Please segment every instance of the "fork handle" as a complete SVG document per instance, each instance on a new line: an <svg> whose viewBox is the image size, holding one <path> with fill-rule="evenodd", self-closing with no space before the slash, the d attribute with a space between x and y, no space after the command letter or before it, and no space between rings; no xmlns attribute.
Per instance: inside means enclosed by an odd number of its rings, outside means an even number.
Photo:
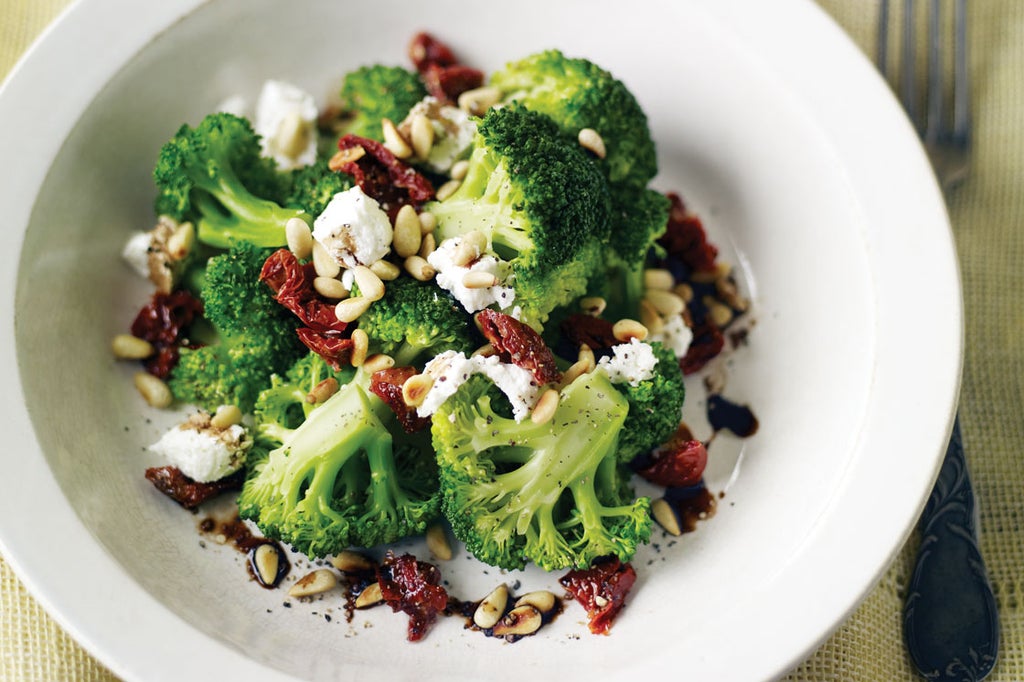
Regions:
<svg viewBox="0 0 1024 682"><path fill-rule="evenodd" d="M996 661L999 639L999 629L997 607L978 545L975 521L975 502L965 461L959 422L957 417L938 479L919 523L921 541L903 612L904 633L909 654L917 670L929 680L980 681L990 672Z"/></svg>

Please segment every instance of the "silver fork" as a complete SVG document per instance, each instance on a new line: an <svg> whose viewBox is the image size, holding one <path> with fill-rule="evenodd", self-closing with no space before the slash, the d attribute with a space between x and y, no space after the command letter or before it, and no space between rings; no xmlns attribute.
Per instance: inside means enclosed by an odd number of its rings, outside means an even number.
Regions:
<svg viewBox="0 0 1024 682"><path fill-rule="evenodd" d="M1000 638L996 603L978 545L976 507L963 450L958 416L939 476L919 522L920 545L906 594L903 615L904 636L911 661L925 679L968 681L984 679L995 665ZM916 29L920 17L913 0L903 0L899 59L893 81L910 120L917 129L942 187L948 192L968 175L971 143L967 53L967 0L952 0L951 17L943 16L944 0L930 0L927 10L926 92L918 93ZM877 65L883 74L889 74L890 0L880 0L878 28ZM952 20L952 56L945 38L944 19ZM952 83L946 88L948 71L952 71Z"/></svg>

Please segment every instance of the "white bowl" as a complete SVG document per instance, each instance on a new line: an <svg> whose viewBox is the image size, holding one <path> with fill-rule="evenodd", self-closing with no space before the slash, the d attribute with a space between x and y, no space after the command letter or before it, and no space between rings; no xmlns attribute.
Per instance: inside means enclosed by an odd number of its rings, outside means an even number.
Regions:
<svg viewBox="0 0 1024 682"><path fill-rule="evenodd" d="M141 4L128 0L81 0L46 33L0 91L0 155L11 170L0 191L10 241L2 253L7 292L0 300L3 373L11 383L0 399L8 427L0 489L0 548L44 607L98 658L124 679L354 679L366 673L402 678L625 679L670 670L695 679L757 680L778 676L811 652L869 591L911 530L937 471L955 407L961 362L961 307L956 261L942 198L913 132L872 67L834 24L810 2L683 1L638 3L521 1L508 10L490 4L241 0L174 0ZM109 338L125 329L150 291L118 258L125 236L152 221L151 170L157 150L182 122L194 122L228 95L254 96L265 78L287 79L326 98L347 69L376 60L405 65L406 41L420 28L435 32L469 63L487 69L551 46L604 64L629 85L648 112L660 155L659 187L681 191L738 271L755 307L750 344L730 358L728 395L753 407L762 426L748 442L721 436L712 448L709 487L725 493L716 516L671 546L663 539L637 559L639 581L610 637L592 636L574 604L544 634L507 646L445 619L418 645L403 642L405 619L379 609L345 622L339 600L282 607L285 596L247 583L240 556L224 547L200 548L196 520L157 494L141 475L153 462L145 451L169 419L145 409L130 383L130 369L110 358ZM444 571L455 592L479 597L502 576L463 559ZM697 423L704 406L696 383L686 413ZM529 570L518 577L529 587L556 579Z"/></svg>

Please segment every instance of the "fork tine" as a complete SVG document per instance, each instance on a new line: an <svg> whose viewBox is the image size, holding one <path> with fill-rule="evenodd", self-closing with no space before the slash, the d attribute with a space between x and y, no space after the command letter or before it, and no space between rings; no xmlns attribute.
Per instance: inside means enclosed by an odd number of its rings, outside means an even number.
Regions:
<svg viewBox="0 0 1024 682"><path fill-rule="evenodd" d="M942 88L944 63L943 64L944 46L941 28L941 0L932 0L928 18L927 83L927 112L923 134L926 145L935 142L944 125L943 106L943 92Z"/></svg>
<svg viewBox="0 0 1024 682"><path fill-rule="evenodd" d="M903 33L900 58L901 66L900 81L901 101L904 108L915 127L919 126L915 68L916 42L914 0L904 0L903 9Z"/></svg>
<svg viewBox="0 0 1024 682"><path fill-rule="evenodd" d="M876 67L883 76L886 76L888 72L888 56L889 0L880 0L878 16L878 22L876 52Z"/></svg>
<svg viewBox="0 0 1024 682"><path fill-rule="evenodd" d="M969 81L967 58L968 53L966 0L956 0L954 15L954 77L953 134L965 144L969 142L970 120L969 106L970 102Z"/></svg>

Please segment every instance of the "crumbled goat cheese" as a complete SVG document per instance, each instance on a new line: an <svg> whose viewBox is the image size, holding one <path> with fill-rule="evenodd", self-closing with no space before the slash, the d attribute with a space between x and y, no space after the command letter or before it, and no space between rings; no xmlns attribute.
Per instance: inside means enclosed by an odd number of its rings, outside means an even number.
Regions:
<svg viewBox="0 0 1024 682"><path fill-rule="evenodd" d="M215 108L216 112L228 113L240 117L250 118L251 115L249 103L246 98L240 95L232 95L221 101Z"/></svg>
<svg viewBox="0 0 1024 682"><path fill-rule="evenodd" d="M393 234L391 222L376 200L368 195L357 185L334 196L320 215L314 221L313 236L339 264L351 268L361 265L370 265L383 257L389 252Z"/></svg>
<svg viewBox="0 0 1024 682"><path fill-rule="evenodd" d="M134 271L138 273L141 277L148 278L150 273L149 260L149 250L151 242L151 236L150 232L140 231L136 231L129 237L122 250L122 257L125 262L129 264Z"/></svg>
<svg viewBox="0 0 1024 682"><path fill-rule="evenodd" d="M425 115L431 122L434 132L434 142L424 164L431 170L438 173L448 173L455 162L466 156L470 150L477 126L473 118L466 112L455 106L443 105L434 97L428 96L413 107L400 128L408 124L415 115Z"/></svg>
<svg viewBox="0 0 1024 682"><path fill-rule="evenodd" d="M416 410L419 417L429 417L475 373L484 374L507 396L512 406L514 419L518 422L527 417L539 398L540 388L529 371L514 364L504 363L496 356L465 356L463 352L447 351L433 358L425 367L424 372L435 380L424 400Z"/></svg>
<svg viewBox="0 0 1024 682"><path fill-rule="evenodd" d="M185 422L169 430L148 449L162 456L172 465L177 467L187 476L197 482L212 482L228 476L241 468L251 444L243 427L236 424L220 430L210 425L209 414L202 412Z"/></svg>
<svg viewBox="0 0 1024 682"><path fill-rule="evenodd" d="M601 357L597 367L605 372L612 383L628 383L633 386L637 386L642 381L651 379L654 375L654 368L658 360L649 344L634 338L627 343L618 344L612 347L612 356Z"/></svg>
<svg viewBox="0 0 1024 682"><path fill-rule="evenodd" d="M648 340L661 342L665 346L673 351L677 358L683 358L686 354L693 339L693 332L686 324L681 314L669 316L665 321L663 330L650 336Z"/></svg>
<svg viewBox="0 0 1024 682"><path fill-rule="evenodd" d="M253 125L255 132L260 135L263 154L274 159L282 170L289 170L315 163L317 150L317 124L318 110L313 96L293 85L281 81L269 80L264 85L257 101Z"/></svg>
<svg viewBox="0 0 1024 682"><path fill-rule="evenodd" d="M495 303L502 309L508 308L516 298L514 288L503 284L509 277L509 265L490 254L480 254L468 267L455 264L453 260L461 240L459 236L446 239L426 258L436 271L436 282L438 286L450 292L469 313L475 313ZM490 287L472 288L466 287L463 283L465 277L468 272L480 272L494 275L499 283Z"/></svg>

